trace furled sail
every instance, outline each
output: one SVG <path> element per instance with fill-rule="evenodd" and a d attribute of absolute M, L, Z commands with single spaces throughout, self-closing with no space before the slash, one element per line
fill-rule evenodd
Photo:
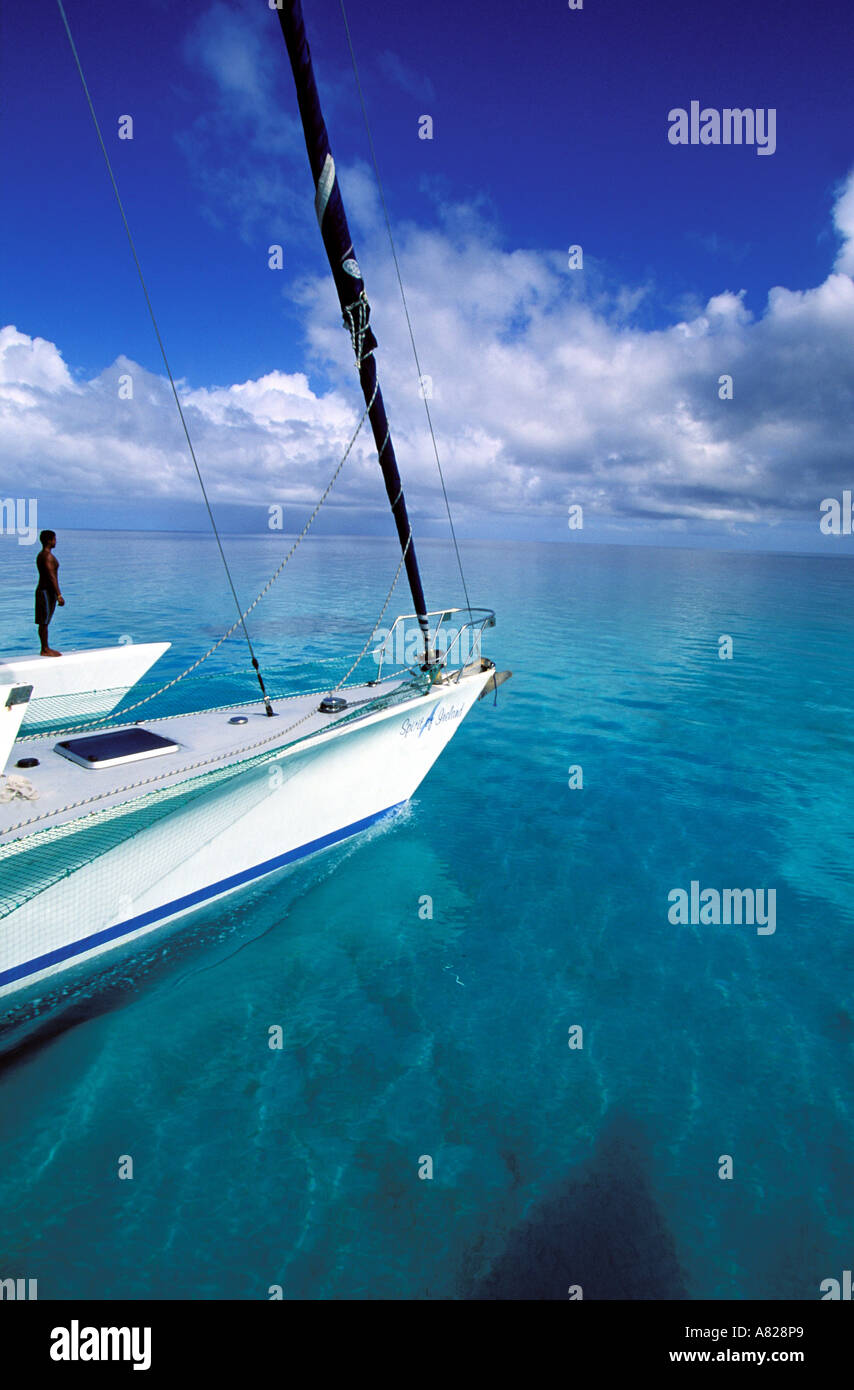
<path fill-rule="evenodd" d="M 277 0 L 278 12 L 291 63 L 308 154 L 315 185 L 315 209 L 346 325 L 350 332 L 383 477 L 397 529 L 415 610 L 425 641 L 425 660 L 429 661 L 427 609 L 402 486 L 380 387 L 374 354 L 376 340 L 370 325 L 370 310 L 359 265 L 354 251 L 313 71 L 300 0 Z"/>

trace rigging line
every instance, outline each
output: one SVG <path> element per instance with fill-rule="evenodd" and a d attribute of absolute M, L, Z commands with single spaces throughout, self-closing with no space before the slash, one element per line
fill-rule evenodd
<path fill-rule="evenodd" d="M 339 0 L 362 112 L 391 249 L 420 386 L 423 381 L 422 373 L 391 226 L 390 219 L 357 64 L 344 2 Z M 430 410 L 426 395 L 422 388 L 422 396 L 448 517 L 450 529 L 468 610 L 471 618 L 472 611 L 459 547 L 452 516 Z"/>
<path fill-rule="evenodd" d="M 121 718 L 153 700 L 181 682 L 213 655 L 235 631 L 261 601 L 276 581 L 307 534 L 348 458 L 376 397 L 376 387 L 371 401 L 367 404 L 343 455 L 310 516 L 285 557 L 252 602 L 243 612 L 238 620 L 229 627 L 205 653 L 176 676 L 149 694 L 132 704 L 99 719 L 71 727 L 66 727 L 39 733 L 39 737 L 63 736 L 73 733 L 113 724 L 116 718 Z M 321 660 L 338 660 L 338 658 L 325 658 Z"/>
<path fill-rule="evenodd" d="M 138 782 L 95 792 L 88 796 L 59 808 L 42 812 L 37 815 L 3 829 L 0 835 L 8 835 L 56 815 L 60 815 L 125 792 L 130 792 L 175 777 L 176 781 L 170 790 L 179 786 L 177 779 L 197 770 L 228 758 L 238 759 L 280 741 L 287 735 L 313 718 L 318 712 L 313 705 L 307 712 L 292 723 L 263 738 L 247 745 L 213 754 L 176 770 L 168 770 L 148 777 Z M 404 564 L 406 554 L 412 541 L 411 527 L 403 554 L 382 607 L 373 627 L 369 638 L 361 652 L 344 677 L 332 689 L 341 689 L 363 657 L 381 622 L 390 602 Z M 13 849 L 18 840 L 0 844 L 0 860 L 26 850 L 20 851 Z M 349 707 L 351 711 L 358 705 L 368 706 L 374 703 L 381 703 L 384 697 L 380 695 L 363 701 L 352 701 Z M 47 827 L 47 831 L 58 830 L 60 839 L 63 834 L 63 827 L 75 824 L 67 821 L 57 826 Z M 144 798 L 132 798 L 130 803 L 118 803 L 113 807 L 105 808 L 108 817 L 111 810 Z M 281 752 L 299 740 L 292 740 L 282 746 Z M 325 728 L 334 728 L 339 721 L 331 721 Z M 418 682 L 421 694 L 425 693 L 422 680 Z M 310 698 L 306 696 L 287 697 L 293 699 Z M 64 833 L 75 834 L 75 830 L 70 829 Z M 117 815 L 122 815 L 122 810 L 118 808 Z M 240 706 L 227 706 L 223 708 L 237 708 Z"/>
<path fill-rule="evenodd" d="M 391 600 L 412 541 L 412 529 L 410 525 L 409 533 L 394 577 L 382 607 L 369 636 L 359 654 L 353 662 L 346 674 L 342 677 L 330 693 L 331 694 L 343 687 L 366 654 Z"/>
<path fill-rule="evenodd" d="M 261 691 L 267 715 L 272 716 L 273 712 L 249 634 L 202 476 L 149 294 L 133 238 L 80 60 L 62 1 L 56 0 L 78 72 L 128 240 L 139 279 L 173 395 L 214 535 L 239 617 L 238 624 L 242 627 Z"/>

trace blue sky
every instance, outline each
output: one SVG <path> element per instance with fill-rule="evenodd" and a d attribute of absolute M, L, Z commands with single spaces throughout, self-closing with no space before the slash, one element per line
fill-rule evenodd
<path fill-rule="evenodd" d="M 426 7 L 350 0 L 348 12 L 410 299 L 447 478 L 462 534 L 567 539 L 567 507 L 584 506 L 584 539 L 823 550 L 817 509 L 851 480 L 854 198 L 846 181 L 854 164 L 849 5 L 831 4 L 586 0 L 579 12 L 562 3 L 438 2 Z M 226 529 L 264 529 L 270 503 L 284 504 L 287 529 L 296 529 L 331 473 L 358 416 L 358 398 L 313 216 L 311 185 L 279 23 L 263 1 L 179 7 L 153 0 L 69 0 L 66 6 L 218 515 Z M 3 341 L 4 495 L 36 496 L 57 525 L 202 525 L 191 470 L 165 390 L 157 350 L 57 10 L 49 1 L 3 11 L 1 140 L 7 196 L 0 323 L 13 326 Z M 331 139 L 380 337 L 380 370 L 416 521 L 424 535 L 443 534 L 440 498 L 371 173 L 338 0 L 303 2 Z M 777 149 L 767 158 L 748 146 L 675 147 L 667 142 L 668 111 L 690 104 L 776 109 Z M 361 441 L 324 524 L 338 530 L 386 530 L 380 480 Z M 134 376 L 135 405 L 117 402 L 116 380 L 123 371 Z M 733 401 L 717 400 L 718 373 L 734 375 Z M 116 139 L 118 115 L 134 116 L 134 140 Z M 567 269 L 568 245 L 583 246 L 584 271 Z M 269 244 L 283 244 L 284 270 L 267 268 Z M 434 139 L 418 140 L 418 116 L 433 117 Z"/>

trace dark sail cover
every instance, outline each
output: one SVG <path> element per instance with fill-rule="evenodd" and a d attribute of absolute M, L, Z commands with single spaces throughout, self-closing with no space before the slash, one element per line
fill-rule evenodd
<path fill-rule="evenodd" d="M 362 387 L 385 484 L 396 525 L 415 608 L 424 637 L 426 654 L 428 629 L 425 599 L 403 491 L 376 369 L 374 350 L 377 343 L 370 325 L 370 310 L 349 230 L 312 67 L 300 0 L 282 0 L 278 13 L 291 62 L 310 165 L 315 185 L 315 209 L 345 322 L 351 334 Z"/>

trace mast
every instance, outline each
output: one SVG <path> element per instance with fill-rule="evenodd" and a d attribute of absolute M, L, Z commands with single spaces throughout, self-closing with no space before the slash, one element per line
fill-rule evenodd
<path fill-rule="evenodd" d="M 315 187 L 315 209 L 346 326 L 350 334 L 380 465 L 397 530 L 416 614 L 423 635 L 425 664 L 431 661 L 426 604 L 400 476 L 378 379 L 374 353 L 377 343 L 370 325 L 370 308 L 348 225 L 314 76 L 300 0 L 275 0 L 292 67 L 307 150 Z"/>

